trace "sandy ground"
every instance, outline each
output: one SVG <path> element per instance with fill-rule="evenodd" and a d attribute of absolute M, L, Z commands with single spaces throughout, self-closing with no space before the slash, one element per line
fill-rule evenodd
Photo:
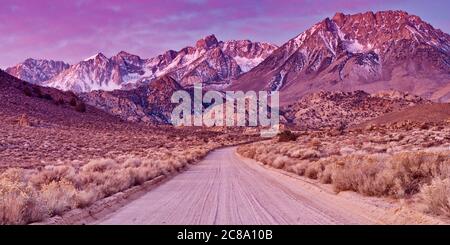
<path fill-rule="evenodd" d="M 223 225 L 256 224 L 364 224 L 411 223 L 440 223 L 435 220 L 423 217 L 415 212 L 403 209 L 377 199 L 364 198 L 352 193 L 342 193 L 337 195 L 330 190 L 313 182 L 264 167 L 252 160 L 240 158 L 235 152 L 236 147 L 214 151 L 198 164 L 192 167 L 125 206 L 93 223 L 95 224 L 219 224 Z"/>

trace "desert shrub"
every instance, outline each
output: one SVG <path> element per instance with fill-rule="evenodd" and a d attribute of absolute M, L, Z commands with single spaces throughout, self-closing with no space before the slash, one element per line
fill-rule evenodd
<path fill-rule="evenodd" d="M 132 180 L 131 179 L 131 184 L 134 185 L 138 185 L 143 183 L 146 181 L 155 177 L 150 171 L 152 171 L 151 169 L 143 168 L 130 168 L 126 171 L 129 171 L 129 174 Z"/>
<path fill-rule="evenodd" d="M 332 183 L 333 175 L 336 172 L 340 165 L 339 164 L 337 159 L 333 158 L 325 160 L 322 161 L 327 161 L 327 164 L 324 164 L 324 168 L 319 177 L 321 183 L 326 184 L 330 184 Z"/>
<path fill-rule="evenodd" d="M 69 102 L 70 105 L 74 107 L 77 105 L 77 101 L 75 97 L 72 97 Z"/>
<path fill-rule="evenodd" d="M 398 186 L 403 193 L 403 195 L 410 195 L 418 193 L 422 184 L 429 183 L 433 177 L 440 175 L 443 164 L 449 165 L 449 162 L 448 154 L 425 152 L 402 152 L 394 155 L 391 159 L 391 165 L 393 170 L 396 174 L 396 179 Z"/>
<path fill-rule="evenodd" d="M 351 155 L 343 158 L 345 165 L 337 169 L 332 176 L 332 182 L 336 191 L 352 190 L 364 194 L 372 196 L 391 196 L 399 198 L 410 196 L 416 194 L 420 191 L 420 187 L 430 182 L 434 177 L 443 175 L 446 172 L 444 166 L 448 165 L 448 153 L 416 152 L 402 152 L 389 156 L 381 154 L 367 155 Z"/>
<path fill-rule="evenodd" d="M 339 154 L 342 155 L 350 155 L 354 153 L 355 153 L 355 149 L 354 149 L 350 147 L 345 146 L 341 148 L 340 147 Z"/>
<path fill-rule="evenodd" d="M 156 162 L 155 161 L 157 169 L 160 169 L 161 174 L 168 176 L 172 174 L 176 170 L 175 167 L 166 160 L 160 160 Z"/>
<path fill-rule="evenodd" d="M 311 147 L 316 150 L 318 150 L 321 146 L 322 144 L 320 140 L 316 138 L 315 138 L 311 140 L 310 143 L 310 147 Z"/>
<path fill-rule="evenodd" d="M 250 148 L 248 145 L 243 145 L 245 146 L 239 146 L 236 151 L 237 151 L 238 154 L 244 157 L 253 158 L 254 158 L 254 154 L 253 157 L 249 157 L 249 155 L 247 153 Z M 253 148 L 251 149 L 255 150 L 255 154 L 256 152 L 257 151 Z"/>
<path fill-rule="evenodd" d="M 96 189 L 92 187 L 88 187 L 84 190 L 82 190 L 78 192 L 75 198 L 76 207 L 79 208 L 83 208 L 88 206 L 95 202 L 97 200 L 101 198 L 101 197 Z"/>
<path fill-rule="evenodd" d="M 252 147 L 248 147 L 247 149 L 243 148 L 242 149 L 241 153 L 240 151 L 239 153 L 245 157 L 252 158 L 252 159 L 255 158 L 256 153 L 256 149 Z"/>
<path fill-rule="evenodd" d="M 350 190 L 371 196 L 397 195 L 395 176 L 389 167 L 385 162 L 386 160 L 383 156 L 377 155 L 371 155 L 367 156 L 363 155 L 353 155 L 342 158 L 344 164 L 336 168 L 334 172 L 331 175 L 333 187 L 337 192 Z"/>
<path fill-rule="evenodd" d="M 284 155 L 288 155 L 288 152 L 291 150 L 294 145 L 291 143 L 283 143 L 285 144 L 280 144 L 275 147 L 274 150 L 276 150 L 276 153 Z"/>
<path fill-rule="evenodd" d="M 130 158 L 125 160 L 124 165 L 126 167 L 138 167 L 142 164 L 142 160 L 138 158 Z"/>
<path fill-rule="evenodd" d="M 28 114 L 22 114 L 18 120 L 18 125 L 22 127 L 28 127 L 32 126 L 32 124 L 27 115 Z"/>
<path fill-rule="evenodd" d="M 43 98 L 43 95 L 40 88 L 38 87 L 33 87 L 33 91 L 35 95 L 39 98 Z"/>
<path fill-rule="evenodd" d="M 57 98 L 59 99 L 55 100 L 55 104 L 58 105 L 64 105 L 65 103 L 64 99 L 62 98 Z"/>
<path fill-rule="evenodd" d="M 302 156 L 301 159 L 316 159 L 320 158 L 320 152 L 319 152 L 316 150 L 306 149 L 308 150 L 306 150 L 302 152 Z"/>
<path fill-rule="evenodd" d="M 304 152 L 301 149 L 293 148 L 288 152 L 288 156 L 292 158 L 302 158 L 300 157 L 304 155 L 302 153 Z"/>
<path fill-rule="evenodd" d="M 84 165 L 81 169 L 82 171 L 87 172 L 103 172 L 116 166 L 117 164 L 117 162 L 111 159 L 94 159 L 96 160 L 92 160 L 88 163 Z"/>
<path fill-rule="evenodd" d="M 272 163 L 271 166 L 278 169 L 282 169 L 289 160 L 290 160 L 289 157 L 285 156 L 280 156 L 280 155 L 276 157 Z"/>
<path fill-rule="evenodd" d="M 65 179 L 69 180 L 73 180 L 75 177 L 75 171 L 74 167 L 65 165 L 59 166 L 57 166 L 49 165 L 40 171 L 34 174 L 29 177 L 29 182 L 34 186 L 38 188 L 39 188 L 43 185 L 48 184 L 54 181 L 59 181 Z"/>
<path fill-rule="evenodd" d="M 287 170 L 296 174 L 300 176 L 303 176 L 305 173 L 306 169 L 310 163 L 311 162 L 307 161 L 302 160 L 304 161 L 299 161 L 295 164 L 287 168 Z"/>
<path fill-rule="evenodd" d="M 21 172 L 24 171 L 15 169 L 6 173 L 5 173 L 0 176 L 0 224 L 25 224 L 40 220 L 46 217 L 46 213 L 38 194 L 34 188 L 19 180 L 23 177 Z"/>
<path fill-rule="evenodd" d="M 278 156 L 278 155 L 271 152 L 267 152 L 257 156 L 256 160 L 262 162 L 263 164 L 271 166 L 275 160 Z"/>
<path fill-rule="evenodd" d="M 55 182 L 57 181 L 52 181 L 51 183 L 43 185 L 41 191 L 41 195 L 43 202 L 44 202 L 50 216 L 55 215 L 59 215 L 66 211 L 67 211 L 77 206 L 76 203 L 76 198 L 77 192 L 74 186 L 69 182 L 65 180 Z"/>
<path fill-rule="evenodd" d="M 91 185 L 99 186 L 103 184 L 106 180 L 105 179 L 105 174 L 101 172 L 93 172 L 81 171 L 77 173 L 77 177 L 73 182 L 76 188 L 80 190 L 82 190 L 90 186 Z"/>
<path fill-rule="evenodd" d="M 422 200 L 427 206 L 428 211 L 435 214 L 442 215 L 450 216 L 450 179 L 446 178 L 447 179 L 434 178 L 431 183 L 423 186 L 420 191 Z"/>
<path fill-rule="evenodd" d="M 77 111 L 82 113 L 86 112 L 86 107 L 85 103 L 81 102 L 80 102 L 76 104 L 75 109 Z"/>
<path fill-rule="evenodd" d="M 25 224 L 36 221 L 40 220 L 46 216 L 46 214 L 42 208 L 38 195 L 34 190 L 34 189 L 22 183 L 14 182 L 6 183 L 8 185 L 6 189 L 4 186 L 0 187 L 0 192 L 2 197 L 0 200 L 0 224 Z M 0 185 L 4 185 L 4 183 L 0 183 Z M 5 182 L 5 180 L 1 181 Z"/>
<path fill-rule="evenodd" d="M 31 89 L 27 86 L 25 87 L 24 87 L 23 91 L 26 96 L 31 97 L 32 97 L 33 94 L 32 93 Z"/>
<path fill-rule="evenodd" d="M 105 179 L 104 183 L 100 186 L 99 185 L 101 193 L 105 196 L 110 196 L 114 194 L 124 190 L 134 185 L 134 180 L 131 175 L 129 171 L 110 171 L 105 174 Z"/>
<path fill-rule="evenodd" d="M 305 170 L 305 176 L 312 179 L 317 179 L 322 172 L 324 171 L 325 167 L 322 162 L 321 162 L 315 161 L 317 162 L 311 162 L 307 167 Z"/>
<path fill-rule="evenodd" d="M 185 159 L 175 159 L 171 161 L 168 162 L 178 171 L 182 170 L 187 163 L 187 160 Z M 196 156 L 194 159 L 197 158 Z"/>
<path fill-rule="evenodd" d="M 298 136 L 297 136 L 290 131 L 288 130 L 286 130 L 282 132 L 278 135 L 278 142 L 283 142 L 296 141 L 296 140 Z"/>
<path fill-rule="evenodd" d="M 42 98 L 48 100 L 53 100 L 52 96 L 49 94 L 44 94 L 43 93 Z"/>

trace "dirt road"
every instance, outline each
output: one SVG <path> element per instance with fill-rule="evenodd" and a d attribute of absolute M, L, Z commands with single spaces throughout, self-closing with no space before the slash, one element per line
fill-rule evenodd
<path fill-rule="evenodd" d="M 347 199 L 319 187 L 304 180 L 287 176 L 281 172 L 266 168 L 251 160 L 240 158 L 235 152 L 235 148 L 227 148 L 212 152 L 204 160 L 125 206 L 94 223 L 101 224 L 376 224 L 382 222 L 374 217 L 374 212 L 363 205 L 356 205 L 351 199 Z"/>

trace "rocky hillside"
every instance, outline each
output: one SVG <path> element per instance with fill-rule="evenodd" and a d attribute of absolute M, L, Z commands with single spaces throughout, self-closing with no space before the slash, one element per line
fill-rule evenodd
<path fill-rule="evenodd" d="M 432 104 L 418 105 L 409 107 L 404 110 L 388 113 L 381 116 L 364 122 L 355 126 L 355 128 L 369 128 L 373 126 L 380 126 L 382 125 L 390 127 L 394 127 L 411 126 L 419 124 L 423 129 L 427 129 L 427 125 L 443 123 L 444 124 L 450 125 L 450 103 L 440 103 L 438 104 Z"/>
<path fill-rule="evenodd" d="M 172 77 L 164 76 L 160 78 L 151 82 L 151 83 L 142 85 L 137 88 L 129 90 L 103 91 L 95 91 L 88 93 L 83 93 L 79 95 L 86 103 L 128 121 L 137 122 L 142 122 L 154 124 L 168 124 L 170 121 L 170 116 L 172 111 L 176 104 L 172 104 L 170 98 L 174 92 L 183 89 Z"/>
<path fill-rule="evenodd" d="M 298 129 L 324 129 L 328 128 L 333 129 L 344 129 L 352 125 L 395 111 L 400 111 L 415 105 L 432 103 L 417 96 L 396 92 L 386 92 L 374 94 L 369 94 L 363 91 L 345 92 L 328 92 L 322 91 L 306 95 L 298 102 L 281 109 L 282 114 L 287 124 Z"/>
<path fill-rule="evenodd" d="M 52 88 L 38 86 L 18 79 L 0 70 L 0 117 L 3 124 L 23 126 L 31 126 L 39 128 L 44 127 L 60 126 L 71 127 L 75 125 L 82 126 L 87 128 L 94 124 L 99 122 L 104 125 L 112 123 L 121 123 L 120 119 L 88 105 L 85 105 L 81 99 L 72 92 L 65 92 Z"/>

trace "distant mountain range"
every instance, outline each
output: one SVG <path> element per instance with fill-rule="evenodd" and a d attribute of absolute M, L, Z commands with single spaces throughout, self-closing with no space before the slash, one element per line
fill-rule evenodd
<path fill-rule="evenodd" d="M 165 75 L 171 76 L 184 86 L 189 86 L 196 82 L 201 82 L 206 85 L 227 85 L 233 79 L 257 65 L 273 52 L 277 47 L 269 43 L 252 42 L 248 40 L 221 42 L 213 34 L 197 41 L 195 47 L 187 47 L 177 51 L 170 50 L 161 55 L 148 59 L 143 59 L 138 56 L 123 51 L 108 59 L 102 52 L 71 66 L 59 61 L 36 60 L 30 59 L 6 70 L 10 74 L 31 83 L 57 88 L 63 90 L 70 90 L 78 93 L 99 90 L 111 91 L 118 89 L 130 89 L 149 82 Z"/>
<path fill-rule="evenodd" d="M 88 104 L 130 121 L 141 121 L 153 123 L 168 123 L 171 108 L 170 97 L 173 92 L 180 89 L 190 89 L 195 82 L 202 82 L 206 89 L 229 90 L 279 91 L 287 122 L 295 124 L 307 117 L 313 127 L 319 121 L 317 125 L 330 126 L 338 122 L 348 125 L 354 115 L 360 121 L 412 105 L 426 103 L 430 100 L 437 102 L 450 102 L 450 35 L 436 29 L 416 16 L 400 11 L 383 11 L 348 15 L 338 13 L 332 18 L 326 18 L 279 47 L 262 42 L 240 41 L 220 41 L 213 35 L 201 39 L 193 46 L 176 51 L 170 50 L 154 58 L 146 59 L 122 51 L 109 59 L 100 53 L 71 66 L 63 62 L 30 59 L 6 70 L 10 74 L 34 84 L 72 91 Z M 372 95 L 384 91 L 400 91 L 388 93 L 402 98 L 382 98 Z M 321 121 L 320 116 L 335 115 L 334 108 L 340 116 L 330 121 Z M 324 104 L 315 110 L 312 102 L 318 95 L 321 99 L 316 102 Z M 361 108 L 372 111 L 367 114 Z"/>

